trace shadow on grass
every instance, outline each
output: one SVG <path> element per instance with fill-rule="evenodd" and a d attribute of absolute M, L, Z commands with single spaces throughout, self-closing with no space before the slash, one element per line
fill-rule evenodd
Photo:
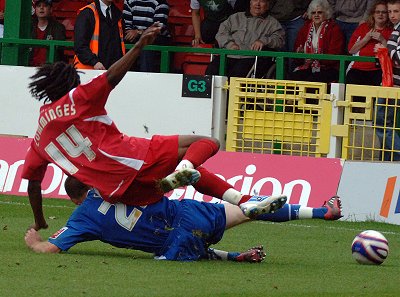
<path fill-rule="evenodd" d="M 149 259 L 153 260 L 153 256 L 152 254 L 139 251 L 135 250 L 122 249 L 116 248 L 112 248 L 112 250 L 105 250 L 101 251 L 97 250 L 79 249 L 80 250 L 74 249 L 76 250 L 66 252 L 65 254 L 76 255 L 89 256 L 118 258 L 141 259 Z"/>

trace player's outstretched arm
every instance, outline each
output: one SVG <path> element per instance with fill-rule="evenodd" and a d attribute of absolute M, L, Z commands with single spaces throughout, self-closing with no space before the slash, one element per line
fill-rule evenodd
<path fill-rule="evenodd" d="M 60 249 L 55 245 L 47 241 L 43 241 L 39 234 L 36 230 L 32 228 L 27 231 L 25 235 L 25 241 L 28 247 L 32 249 L 34 252 L 41 253 L 59 253 Z"/>
<path fill-rule="evenodd" d="M 34 216 L 35 222 L 34 224 L 30 226 L 30 228 L 34 228 L 35 230 L 46 229 L 48 226 L 44 217 L 42 205 L 42 200 L 43 200 L 41 192 L 41 182 L 37 181 L 34 181 L 30 180 L 28 184 L 28 191 L 29 199 Z"/>
<path fill-rule="evenodd" d="M 159 22 L 154 23 L 154 24 L 144 31 L 139 40 L 134 47 L 129 50 L 125 55 L 116 62 L 108 69 L 106 73 L 108 81 L 112 86 L 116 86 L 122 79 L 128 71 L 129 71 L 139 55 L 143 47 L 154 42 L 155 39 L 160 32 L 161 28 Z"/>

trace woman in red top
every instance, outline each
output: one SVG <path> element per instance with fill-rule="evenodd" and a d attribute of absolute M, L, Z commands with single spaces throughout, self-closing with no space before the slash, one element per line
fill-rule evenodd
<path fill-rule="evenodd" d="M 362 56 L 375 56 L 375 46 L 378 42 L 385 46 L 388 39 L 393 29 L 388 17 L 386 1 L 377 0 L 371 8 L 367 22 L 360 25 L 351 36 L 348 48 L 350 54 Z M 346 83 L 365 85 L 373 85 L 380 86 L 382 79 L 382 70 L 378 63 L 371 62 L 352 62 L 349 66 L 346 78 Z"/>
<path fill-rule="evenodd" d="M 328 54 L 343 54 L 344 46 L 344 39 L 342 31 L 332 18 L 332 10 L 329 4 L 326 0 L 313 0 L 308 7 L 307 14 L 309 19 L 299 31 L 295 44 L 296 51 L 301 53 Z M 339 61 L 305 59 L 304 63 L 295 68 L 291 74 L 290 79 L 295 80 L 308 81 L 325 82 L 329 83 L 338 80 Z"/>
<path fill-rule="evenodd" d="M 4 14 L 5 4 L 5 0 L 0 0 L 0 38 L 3 38 L 4 22 Z"/>

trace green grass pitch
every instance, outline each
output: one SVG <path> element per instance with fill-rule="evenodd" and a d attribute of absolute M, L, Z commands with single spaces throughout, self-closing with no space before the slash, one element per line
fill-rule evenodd
<path fill-rule="evenodd" d="M 215 261 L 203 261 L 187 263 L 160 261 L 153 260 L 151 255 L 137 251 L 116 248 L 100 242 L 89 242 L 76 245 L 67 253 L 47 255 L 33 253 L 25 245 L 23 239 L 25 230 L 33 218 L 27 197 L 17 197 L 0 195 L 0 297 L 16 296 L 156 296 L 249 296 L 253 297 L 270 296 L 400 296 L 400 226 L 372 222 L 360 223 L 341 221 L 332 222 L 317 220 L 306 220 L 281 223 L 253 222 L 242 225 L 227 231 L 223 239 L 216 247 L 227 250 L 240 251 L 258 244 L 263 244 L 267 252 L 266 261 L 258 264 Z M 365 266 L 357 264 L 352 258 L 350 244 L 357 233 L 368 229 L 372 229 L 382 232 L 389 241 L 390 250 L 388 258 L 381 266 Z M 48 217 L 49 229 L 41 231 L 41 235 L 46 238 L 65 224 L 74 207 L 70 200 L 44 199 L 45 216 Z"/>

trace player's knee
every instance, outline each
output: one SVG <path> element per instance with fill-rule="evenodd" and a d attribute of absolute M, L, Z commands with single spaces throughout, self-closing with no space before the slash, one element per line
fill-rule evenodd
<path fill-rule="evenodd" d="M 218 149 L 220 148 L 220 142 L 217 138 L 211 137 L 210 140 L 214 142 Z"/>

